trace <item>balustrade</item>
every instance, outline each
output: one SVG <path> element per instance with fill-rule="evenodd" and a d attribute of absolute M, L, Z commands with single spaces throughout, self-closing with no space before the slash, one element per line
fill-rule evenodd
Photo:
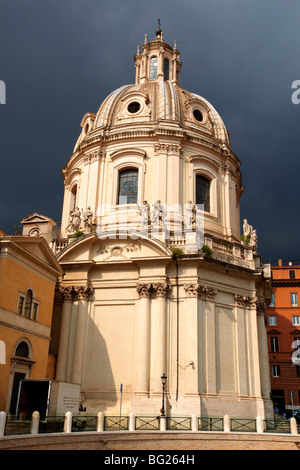
<path fill-rule="evenodd" d="M 143 431 L 148 432 L 174 431 L 183 432 L 187 431 L 198 432 L 209 432 L 220 433 L 224 432 L 261 433 L 281 433 L 299 435 L 300 431 L 295 418 L 291 418 L 290 420 L 277 418 L 265 420 L 260 417 L 252 418 L 231 418 L 227 415 L 223 417 L 199 417 L 195 415 L 184 417 L 137 416 L 133 413 L 128 416 L 106 416 L 101 412 L 96 415 L 74 415 L 68 411 L 65 416 L 49 416 L 44 420 L 40 420 L 39 414 L 36 410 L 32 416 L 32 420 L 22 420 L 15 416 L 6 416 L 6 412 L 0 412 L 0 439 L 4 436 L 11 436 L 23 434 L 29 434 L 34 435 L 46 433 L 100 432 L 122 431 L 127 432 Z"/>

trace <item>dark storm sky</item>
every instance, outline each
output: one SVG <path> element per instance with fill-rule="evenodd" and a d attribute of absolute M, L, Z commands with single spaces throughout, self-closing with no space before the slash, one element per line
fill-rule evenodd
<path fill-rule="evenodd" d="M 158 17 L 161 22 L 165 41 L 172 45 L 176 38 L 182 61 L 181 86 L 208 99 L 220 114 L 230 132 L 233 149 L 242 162 L 243 183 L 246 188 L 241 200 L 241 221 L 244 217 L 258 232 L 259 251 L 265 259 L 300 259 L 299 236 L 300 230 L 299 209 L 300 193 L 299 176 L 300 106 L 292 103 L 292 81 L 300 80 L 299 37 L 300 4 L 299 0 L 82 0 L 0 0 L 0 79 L 6 83 L 6 105 L 0 105 L 0 149 L 1 163 L 0 228 L 10 235 L 22 218 L 36 211 L 59 222 L 61 218 L 63 191 L 61 168 L 65 166 L 80 132 L 80 120 L 87 111 L 96 113 L 105 96 L 120 86 L 134 82 L 135 71 L 133 58 L 146 33 L 149 40 L 154 40 Z"/>

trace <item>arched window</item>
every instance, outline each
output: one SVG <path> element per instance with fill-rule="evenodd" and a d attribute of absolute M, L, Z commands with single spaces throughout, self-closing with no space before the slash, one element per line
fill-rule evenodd
<path fill-rule="evenodd" d="M 150 59 L 150 79 L 156 79 L 157 77 L 157 62 L 158 64 L 157 58 L 158 57 L 154 56 Z"/>
<path fill-rule="evenodd" d="M 118 198 L 118 204 L 128 204 L 137 203 L 138 187 L 138 170 L 134 168 L 129 168 L 131 169 L 126 169 L 119 172 Z"/>
<path fill-rule="evenodd" d="M 25 341 L 21 341 L 18 345 L 15 352 L 15 356 L 19 357 L 28 358 L 29 358 L 29 349 L 28 345 Z"/>
<path fill-rule="evenodd" d="M 71 211 L 75 210 L 76 206 L 77 190 L 77 185 L 74 185 L 74 186 L 71 191 L 70 207 L 70 211 Z"/>
<path fill-rule="evenodd" d="M 169 80 L 169 61 L 168 59 L 164 59 L 164 80 Z"/>
<path fill-rule="evenodd" d="M 203 204 L 204 206 L 204 210 L 208 212 L 210 212 L 210 180 L 205 177 L 201 175 L 196 175 L 196 204 Z"/>
<path fill-rule="evenodd" d="M 26 294 L 25 303 L 25 307 L 24 314 L 26 318 L 30 318 L 31 314 L 32 303 L 33 299 L 33 293 L 31 289 L 28 289 Z"/>

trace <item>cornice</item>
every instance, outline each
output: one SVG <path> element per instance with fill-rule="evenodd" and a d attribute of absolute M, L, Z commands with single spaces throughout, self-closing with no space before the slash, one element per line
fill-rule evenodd
<path fill-rule="evenodd" d="M 217 138 L 205 129 L 195 129 L 186 125 L 182 125 L 179 120 L 162 119 L 154 121 L 147 122 L 129 123 L 105 127 L 99 127 L 91 132 L 79 145 L 74 154 L 92 144 L 104 142 L 111 140 L 134 137 L 141 135 L 145 136 L 162 135 L 176 135 L 198 143 L 206 143 L 222 153 L 229 155 L 233 155 L 235 159 L 238 159 L 232 150 L 231 146 L 227 143 Z"/>
<path fill-rule="evenodd" d="M 198 148 L 201 146 L 206 148 L 223 158 L 226 156 L 227 168 L 230 160 L 232 165 L 239 167 L 241 162 L 228 145 L 203 132 L 201 136 L 201 131 L 196 134 L 185 127 L 171 128 L 166 127 L 167 121 L 161 121 L 159 122 L 154 122 L 151 126 L 142 124 L 138 127 L 134 126 L 130 124 L 125 126 L 114 126 L 113 128 L 102 130 L 101 135 L 96 135 L 84 140 L 76 150 L 70 157 L 66 165 L 61 171 L 65 179 L 66 175 L 74 165 L 78 165 L 81 161 L 86 162 L 87 155 L 98 154 L 101 159 L 104 154 L 104 145 L 110 142 L 126 140 L 126 141 L 140 139 L 149 139 L 149 143 L 159 142 L 161 138 L 176 138 L 181 146 L 187 143 L 194 145 Z M 173 140 L 170 144 L 177 145 Z M 185 150 L 182 146 L 183 152 Z"/>
<path fill-rule="evenodd" d="M 300 286 L 300 279 L 272 279 L 272 285 L 276 285 L 276 284 L 280 285 L 291 286 Z"/>

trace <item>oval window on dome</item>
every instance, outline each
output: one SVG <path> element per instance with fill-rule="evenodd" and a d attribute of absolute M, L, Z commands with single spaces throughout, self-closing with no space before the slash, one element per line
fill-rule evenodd
<path fill-rule="evenodd" d="M 195 119 L 199 122 L 202 122 L 203 120 L 203 116 L 202 112 L 198 109 L 196 109 L 193 111 L 193 115 Z"/>
<path fill-rule="evenodd" d="M 140 103 L 136 101 L 132 102 L 128 105 L 128 112 L 133 113 L 131 114 L 137 113 L 140 109 Z"/>

